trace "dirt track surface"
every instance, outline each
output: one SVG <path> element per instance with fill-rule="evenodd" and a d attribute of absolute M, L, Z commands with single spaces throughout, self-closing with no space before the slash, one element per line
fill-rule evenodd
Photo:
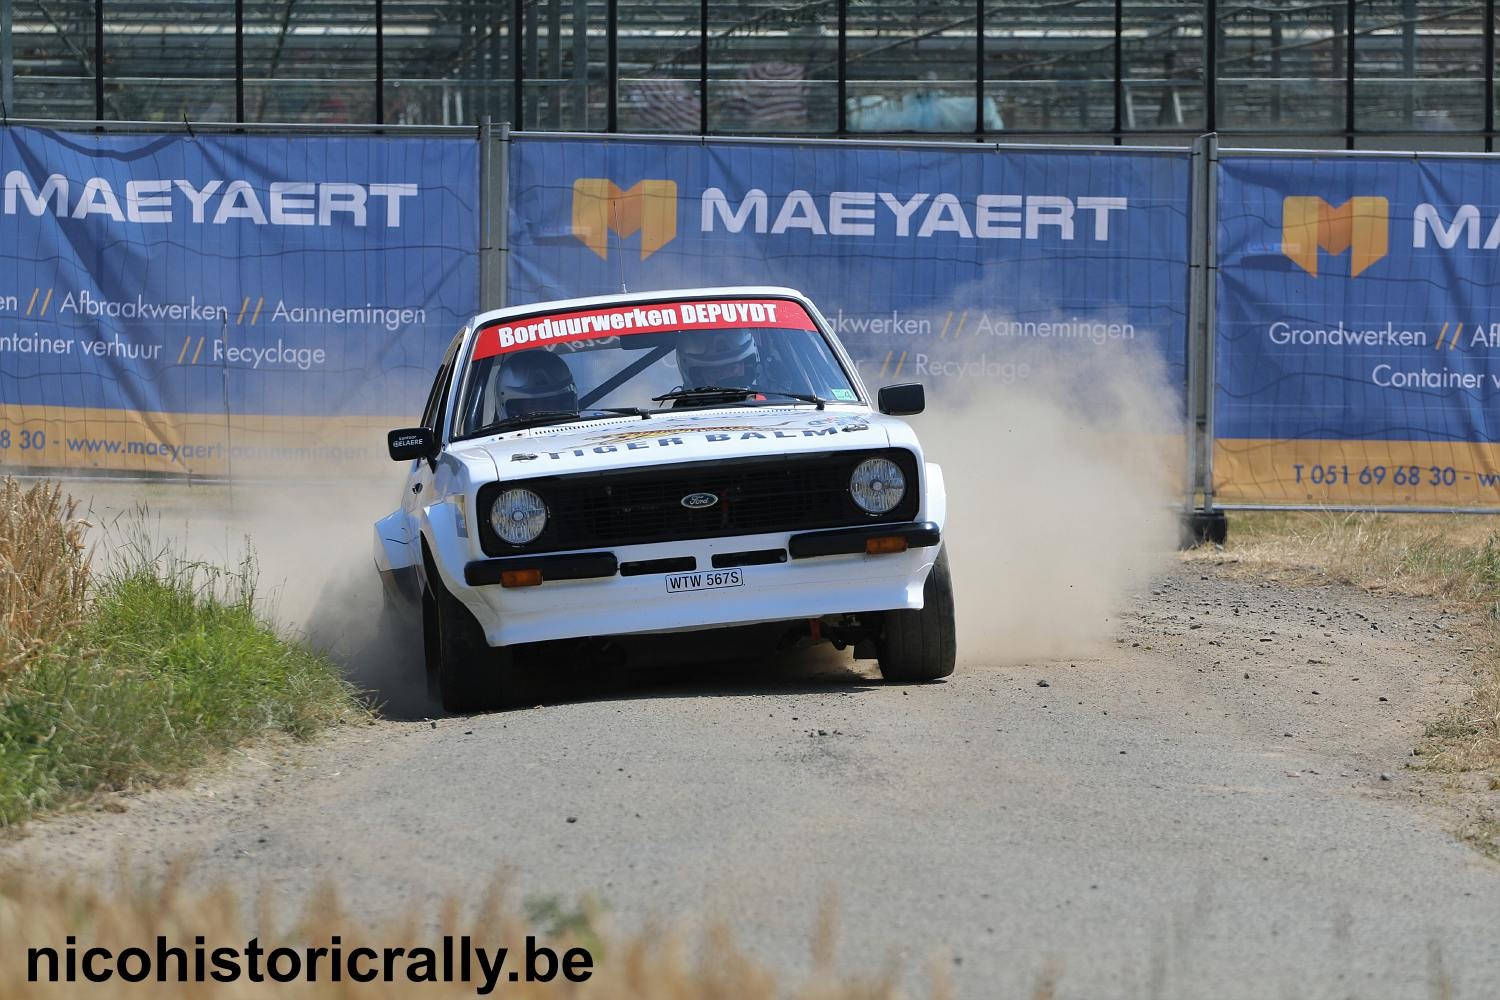
<path fill-rule="evenodd" d="M 1290 590 L 1189 561 L 1134 601 L 1113 644 L 1095 656 L 1006 666 L 966 663 L 948 683 L 901 689 L 819 656 L 792 663 L 673 668 L 566 685 L 548 706 L 471 719 L 388 721 L 344 731 L 315 747 L 256 750 L 183 790 L 125 799 L 126 814 L 85 813 L 41 825 L 0 853 L 58 871 L 111 862 L 120 852 L 147 864 L 195 850 L 202 875 L 271 886 L 283 902 L 332 877 L 360 911 L 375 913 L 471 887 L 501 867 L 513 870 L 518 894 L 596 895 L 626 928 L 644 916 L 726 915 L 759 958 L 793 969 L 805 966 L 819 896 L 834 892 L 840 904 L 840 961 L 852 969 L 877 969 L 894 956 L 919 991 L 930 956 L 941 953 L 961 997 L 1023 996 L 1050 962 L 1062 997 L 1494 997 L 1500 989 L 1500 868 L 1453 839 L 1439 779 L 1405 769 L 1423 723 L 1465 694 L 1458 622 L 1430 603 L 1379 598 L 1341 589 Z"/>

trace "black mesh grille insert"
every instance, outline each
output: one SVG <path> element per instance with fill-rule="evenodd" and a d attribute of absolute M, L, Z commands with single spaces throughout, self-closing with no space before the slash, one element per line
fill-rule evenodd
<path fill-rule="evenodd" d="M 828 452 L 670 465 L 650 468 L 540 478 L 484 486 L 478 496 L 482 545 L 491 555 L 601 547 L 912 520 L 918 510 L 919 488 L 915 456 L 902 448 Z M 505 487 L 524 486 L 540 495 L 548 508 L 548 523 L 541 536 L 526 546 L 508 546 L 489 528 L 489 504 Z M 894 510 L 877 518 L 856 507 L 848 492 L 849 475 L 860 462 L 878 455 L 898 463 L 906 477 L 906 494 Z M 685 507 L 682 499 L 693 494 L 710 494 L 717 499 L 711 506 Z"/>

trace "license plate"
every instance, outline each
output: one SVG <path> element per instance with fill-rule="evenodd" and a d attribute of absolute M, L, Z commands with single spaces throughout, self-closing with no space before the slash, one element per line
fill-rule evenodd
<path fill-rule="evenodd" d="M 732 569 L 703 571 L 671 574 L 665 577 L 666 591 L 670 594 L 724 588 L 739 587 L 744 585 L 743 570 L 739 568 Z"/>

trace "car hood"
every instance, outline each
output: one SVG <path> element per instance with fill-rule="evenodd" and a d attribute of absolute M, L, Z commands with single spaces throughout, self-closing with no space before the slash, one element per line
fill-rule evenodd
<path fill-rule="evenodd" d="M 745 407 L 702 409 L 681 413 L 592 421 L 582 424 L 538 428 L 460 443 L 454 450 L 467 453 L 484 452 L 492 460 L 502 480 L 695 461 L 902 445 L 915 448 L 915 439 L 906 423 L 861 407 L 828 407 L 822 411 L 807 407 Z"/>

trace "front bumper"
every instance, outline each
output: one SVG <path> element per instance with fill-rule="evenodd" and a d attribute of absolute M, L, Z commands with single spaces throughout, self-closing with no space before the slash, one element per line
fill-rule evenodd
<path fill-rule="evenodd" d="M 490 643 L 497 646 L 557 639 L 677 631 L 818 617 L 826 615 L 922 607 L 922 587 L 939 550 L 941 529 L 931 521 L 850 528 L 622 546 L 609 551 L 509 557 L 468 562 L 454 592 L 477 617 Z M 742 566 L 743 587 L 668 593 L 665 584 L 666 573 Z M 501 570 L 540 568 L 543 582 L 536 586 L 500 587 Z M 866 542 L 871 536 L 904 538 L 906 550 L 867 556 Z"/>

